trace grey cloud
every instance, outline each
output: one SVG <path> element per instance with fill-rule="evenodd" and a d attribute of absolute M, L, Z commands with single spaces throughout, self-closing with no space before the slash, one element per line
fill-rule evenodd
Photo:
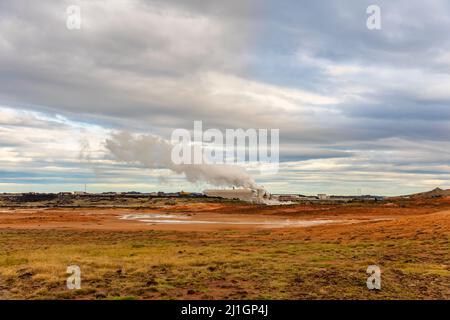
<path fill-rule="evenodd" d="M 82 31 L 70 31 L 65 28 L 65 7 L 78 1 L 40 1 L 38 5 L 31 5 L 26 1 L 1 1 L 0 7 L 0 104 L 19 109 L 43 110 L 49 113 L 66 115 L 83 121 L 100 123 L 107 128 L 124 128 L 144 133 L 152 132 L 167 138 L 176 127 L 191 129 L 193 120 L 203 120 L 206 126 L 217 128 L 281 128 L 282 160 L 286 162 L 321 160 L 363 163 L 357 167 L 346 166 L 346 170 L 363 169 L 365 164 L 380 165 L 392 161 L 392 171 L 444 175 L 431 166 L 448 164 L 448 157 L 435 149 L 429 152 L 419 146 L 438 143 L 440 148 L 447 148 L 450 135 L 450 75 L 450 38 L 446 32 L 450 27 L 450 4 L 446 1 L 377 1 L 382 10 L 382 31 L 370 31 L 365 27 L 367 6 L 373 1 L 342 1 L 185 1 L 80 2 L 84 23 Z M 40 138 L 26 137 L 14 139 L 4 134 L 0 142 L 25 155 L 36 145 L 46 143 Z M 0 126 L 14 128 L 65 127 L 62 123 L 23 118 L 12 123 L 0 118 Z M 368 156 L 374 152 L 384 153 L 385 160 Z M 401 168 L 417 164 L 425 168 Z"/>

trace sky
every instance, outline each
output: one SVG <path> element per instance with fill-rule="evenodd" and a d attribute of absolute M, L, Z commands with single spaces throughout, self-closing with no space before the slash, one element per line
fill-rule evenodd
<path fill-rule="evenodd" d="M 209 186 L 203 182 L 190 183 L 181 174 L 175 174 L 164 168 L 148 169 L 137 163 L 124 163 L 114 158 L 105 146 L 105 141 L 114 133 L 125 131 L 135 134 L 155 135 L 167 139 L 175 128 L 192 130 L 194 121 L 201 120 L 206 128 L 280 129 L 280 161 L 278 174 L 267 175 L 247 169 L 257 182 L 273 193 L 396 195 L 450 187 L 450 2 L 446 0 L 349 1 L 288 1 L 248 0 L 230 1 L 170 0 L 158 1 L 119 0 L 105 1 L 91 0 L 49 1 L 1 0 L 0 5 L 0 192 L 51 192 L 83 190 L 86 183 L 88 191 L 200 191 Z M 380 7 L 381 29 L 369 30 L 366 24 L 369 14 L 365 11 L 370 4 Z M 71 5 L 80 6 L 81 29 L 68 29 L 67 24 L 67 8 Z"/>

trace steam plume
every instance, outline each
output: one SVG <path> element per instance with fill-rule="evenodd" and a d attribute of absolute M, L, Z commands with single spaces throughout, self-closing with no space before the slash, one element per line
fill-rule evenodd
<path fill-rule="evenodd" d="M 198 182 L 202 181 L 213 185 L 222 186 L 227 186 L 246 187 L 255 189 L 259 188 L 252 177 L 248 174 L 244 168 L 235 165 L 219 164 L 174 164 L 171 159 L 171 154 L 173 145 L 168 141 L 156 136 L 146 135 L 134 136 L 126 132 L 114 134 L 108 139 L 106 139 L 106 147 L 113 155 L 117 160 L 132 163 L 139 163 L 150 169 L 157 169 L 166 168 L 178 174 L 184 174 L 187 180 L 191 182 Z"/>

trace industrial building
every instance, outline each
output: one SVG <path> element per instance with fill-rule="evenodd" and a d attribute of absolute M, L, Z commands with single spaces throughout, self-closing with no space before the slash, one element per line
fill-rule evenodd
<path fill-rule="evenodd" d="M 214 197 L 228 199 L 245 201 L 255 203 L 263 203 L 265 199 L 270 199 L 270 194 L 266 190 L 262 189 L 238 188 L 231 189 L 212 189 L 204 190 L 203 194 L 209 197 Z"/>

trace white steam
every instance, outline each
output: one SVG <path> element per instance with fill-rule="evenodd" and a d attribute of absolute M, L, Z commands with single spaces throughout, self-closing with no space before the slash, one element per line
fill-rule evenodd
<path fill-rule="evenodd" d="M 178 174 L 184 174 L 188 181 L 193 182 L 206 182 L 213 185 L 220 186 L 230 186 L 243 187 L 255 189 L 259 188 L 252 177 L 248 174 L 244 168 L 235 165 L 223 164 L 173 164 L 171 157 L 173 145 L 168 141 L 156 136 L 146 135 L 134 136 L 126 132 L 114 134 L 108 139 L 106 139 L 106 147 L 113 155 L 117 160 L 130 163 L 139 163 L 150 169 L 159 169 L 166 168 Z"/>

